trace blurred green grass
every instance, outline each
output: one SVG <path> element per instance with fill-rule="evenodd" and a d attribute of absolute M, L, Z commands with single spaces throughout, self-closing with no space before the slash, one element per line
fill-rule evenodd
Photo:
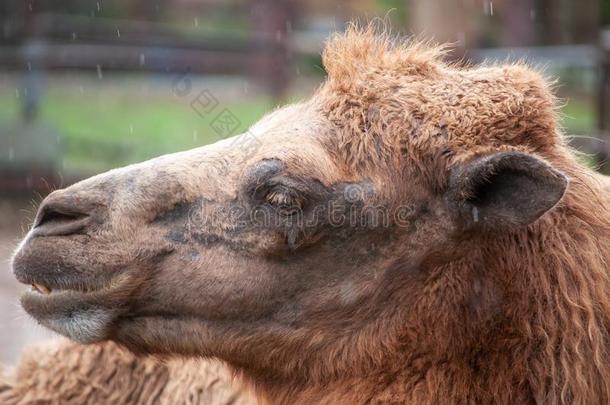
<path fill-rule="evenodd" d="M 163 154 L 188 149 L 217 141 L 221 139 L 209 126 L 215 114 L 200 116 L 190 105 L 188 101 L 182 102 L 155 99 L 145 102 L 120 98 L 111 102 L 105 102 L 100 99 L 88 103 L 77 97 L 53 97 L 49 95 L 50 100 L 43 105 L 40 119 L 51 124 L 62 134 L 65 145 L 64 168 L 75 170 L 97 170 L 139 161 Z M 228 109 L 240 120 L 241 124 L 235 135 L 244 131 L 270 108 L 268 100 L 260 99 L 235 102 L 221 106 Z"/>
<path fill-rule="evenodd" d="M 123 93 L 114 91 L 89 95 L 54 87 L 45 92 L 37 120 L 39 124 L 50 127 L 61 136 L 49 141 L 59 143 L 61 170 L 95 172 L 148 159 L 153 157 L 196 147 L 215 142 L 222 138 L 214 132 L 210 125 L 215 116 L 226 108 L 239 119 L 240 125 L 235 131 L 235 135 L 244 131 L 272 108 L 271 100 L 263 96 L 227 102 L 220 101 L 215 110 L 209 114 L 200 115 L 190 104 L 196 93 L 192 96 L 182 98 L 170 96 L 144 98 L 140 96 L 134 96 L 128 91 Z M 20 100 L 14 93 L 0 92 L 0 122 L 14 122 L 20 119 Z"/>

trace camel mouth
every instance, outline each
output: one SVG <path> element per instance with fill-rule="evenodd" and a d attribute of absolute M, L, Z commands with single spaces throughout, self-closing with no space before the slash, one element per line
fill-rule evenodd
<path fill-rule="evenodd" d="M 68 292 L 76 292 L 84 294 L 87 294 L 105 290 L 109 290 L 110 291 L 119 287 L 124 281 L 122 277 L 115 277 L 108 282 L 101 285 L 87 284 L 83 283 L 70 286 L 66 286 L 62 287 L 56 286 L 42 282 L 33 282 L 30 284 L 31 292 L 43 295 L 61 294 Z"/>
<path fill-rule="evenodd" d="M 49 298 L 68 294 L 77 295 L 84 295 L 105 292 L 111 292 L 121 288 L 124 284 L 128 282 L 128 277 L 124 274 L 119 275 L 108 280 L 73 280 L 72 277 L 68 280 L 64 278 L 54 280 L 50 280 L 45 277 L 36 278 L 21 272 L 16 277 L 19 282 L 30 287 L 28 293 L 34 296 Z"/>
<path fill-rule="evenodd" d="M 58 294 L 66 292 L 74 291 L 82 293 L 93 293 L 104 288 L 93 287 L 84 285 L 80 285 L 74 288 L 64 288 L 52 287 L 43 283 L 35 282 L 30 284 L 31 289 L 30 290 L 31 292 L 39 294 L 44 295 Z"/>
<path fill-rule="evenodd" d="M 80 284 L 76 287 L 66 288 L 39 283 L 31 283 L 31 289 L 23 293 L 20 300 L 23 309 L 40 324 L 62 335 L 82 343 L 91 343 L 100 341 L 107 338 L 114 320 L 121 314 L 125 305 L 125 299 L 129 294 L 129 278 L 124 275 L 119 275 L 103 285 L 87 286 Z"/>

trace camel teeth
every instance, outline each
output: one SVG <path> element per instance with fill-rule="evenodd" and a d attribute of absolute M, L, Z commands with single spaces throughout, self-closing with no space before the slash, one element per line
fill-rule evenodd
<path fill-rule="evenodd" d="M 51 293 L 51 289 L 44 285 L 35 283 L 33 284 L 32 285 L 33 289 L 42 294 L 47 295 Z"/>

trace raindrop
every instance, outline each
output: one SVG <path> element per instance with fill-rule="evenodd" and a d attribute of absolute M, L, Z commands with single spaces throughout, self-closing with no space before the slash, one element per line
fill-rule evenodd
<path fill-rule="evenodd" d="M 531 8 L 533 9 L 530 9 L 530 19 L 531 21 L 535 21 L 536 17 L 536 13 L 535 9 Z"/>
<path fill-rule="evenodd" d="M 198 139 L 198 132 L 199 131 L 195 130 L 193 132 L 193 141 L 197 141 Z"/>
<path fill-rule="evenodd" d="M 61 142 L 61 138 L 58 134 L 58 136 L 56 136 L 56 143 L 59 145 Z"/>
<path fill-rule="evenodd" d="M 276 30 L 275 37 L 275 39 L 277 42 L 281 41 L 282 37 L 282 34 L 280 30 Z"/>
<path fill-rule="evenodd" d="M 15 90 L 15 94 L 16 98 L 20 98 L 20 93 L 19 88 L 16 88 Z"/>
<path fill-rule="evenodd" d="M 15 157 L 15 153 L 14 148 L 12 148 L 12 147 L 8 149 L 8 159 L 9 161 L 13 161 Z"/>
<path fill-rule="evenodd" d="M 84 94 L 84 87 L 81 85 L 79 85 L 79 90 L 81 94 Z"/>
<path fill-rule="evenodd" d="M 489 1 L 485 1 L 483 4 L 484 10 L 484 14 L 487 15 L 493 16 L 493 4 L 491 0 Z"/>
<path fill-rule="evenodd" d="M 27 62 L 27 70 L 30 71 L 31 71 L 32 68 L 31 63 L 32 62 Z"/>
<path fill-rule="evenodd" d="M 117 34 L 117 38 L 118 36 L 120 39 L 121 34 L 120 36 L 120 31 L 118 27 L 116 30 Z"/>
<path fill-rule="evenodd" d="M 139 56 L 139 64 L 140 66 L 144 66 L 145 64 L 145 55 L 142 53 L 140 53 Z"/>
<path fill-rule="evenodd" d="M 199 22 L 197 17 L 195 17 L 194 20 L 194 26 L 197 27 L 199 26 Z"/>
<path fill-rule="evenodd" d="M 103 79 L 102 68 L 101 70 L 101 65 L 97 64 L 96 66 L 98 79 L 100 80 Z"/>
<path fill-rule="evenodd" d="M 301 75 L 300 68 L 299 66 L 296 66 L 296 74 L 297 76 Z"/>
<path fill-rule="evenodd" d="M 133 126 L 134 125 L 130 124 L 129 127 L 130 134 L 133 134 L 134 130 L 133 131 Z"/>
<path fill-rule="evenodd" d="M 28 8 L 30 12 L 33 11 L 32 3 L 29 3 L 28 6 Z"/>
<path fill-rule="evenodd" d="M 100 2 L 96 2 L 97 10 L 98 12 L 101 11 Z"/>
<path fill-rule="evenodd" d="M 72 35 L 72 39 L 73 41 L 77 39 L 77 35 L 76 32 L 72 32 L 71 37 Z"/>

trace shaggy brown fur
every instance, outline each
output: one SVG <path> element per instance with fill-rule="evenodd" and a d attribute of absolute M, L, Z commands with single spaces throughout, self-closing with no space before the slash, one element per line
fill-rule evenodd
<path fill-rule="evenodd" d="M 469 289 L 486 275 L 494 280 L 493 294 L 503 294 L 505 319 L 477 319 L 479 325 L 461 339 L 451 332 L 456 319 L 475 319 L 480 308 L 460 308 L 452 298 L 441 305 L 446 310 L 428 311 L 435 304 L 422 300 L 417 323 L 432 330 L 426 336 L 429 353 L 413 351 L 398 368 L 382 398 L 389 400 L 408 399 L 410 403 L 463 403 L 468 402 L 521 403 L 533 400 L 539 403 L 607 403 L 610 399 L 610 280 L 608 276 L 608 258 L 610 254 L 610 214 L 599 181 L 586 169 L 575 162 L 559 133 L 557 126 L 556 103 L 547 83 L 538 73 L 521 64 L 499 67 L 482 67 L 464 70 L 444 64 L 439 59 L 444 50 L 417 43 L 393 43 L 386 35 L 375 35 L 370 28 L 364 32 L 353 30 L 332 40 L 324 52 L 324 60 L 330 79 L 321 92 L 330 100 L 327 105 L 328 114 L 340 131 L 337 152 L 357 171 L 402 159 L 418 168 L 434 188 L 441 190 L 446 186 L 445 172 L 454 165 L 490 151 L 505 150 L 527 151 L 541 156 L 568 175 L 571 185 L 560 206 L 528 228 L 491 239 L 464 241 L 465 257 L 432 269 L 428 288 L 443 289 L 453 296 L 462 289 Z M 387 333 L 380 329 L 377 340 Z M 487 297 L 492 302 L 501 298 Z"/>
<path fill-rule="evenodd" d="M 110 342 L 96 345 L 84 346 L 64 340 L 36 346 L 26 351 L 16 371 L 0 379 L 0 404 L 7 405 L 44 404 L 72 404 L 76 405 L 91 404 L 200 404 L 221 405 L 225 404 L 243 405 L 256 403 L 251 394 L 239 388 L 238 384 L 232 384 L 233 379 L 227 368 L 219 362 L 195 360 L 174 360 L 162 362 L 157 359 L 140 358 Z"/>
<path fill-rule="evenodd" d="M 504 294 L 506 317 L 503 321 L 480 319 L 473 342 L 464 345 L 450 330 L 455 318 L 470 319 L 472 308 L 454 308 L 450 299 L 445 311 L 431 313 L 426 308 L 432 303 L 422 302 L 421 323 L 444 331 L 427 335 L 428 343 L 441 358 L 435 360 L 416 351 L 393 377 L 394 392 L 388 399 L 409 398 L 414 403 L 464 403 L 470 401 L 502 403 L 607 403 L 610 399 L 610 280 L 608 276 L 608 259 L 610 255 L 610 214 L 599 182 L 589 171 L 575 162 L 559 134 L 555 101 L 545 80 L 537 73 L 522 65 L 457 69 L 438 61 L 444 50 L 419 44 L 390 44 L 388 37 L 353 30 L 331 41 L 323 56 L 330 78 L 323 91 L 329 97 L 328 114 L 341 130 L 338 151 L 352 167 L 375 166 L 399 157 L 418 167 L 433 186 L 443 190 L 446 178 L 440 175 L 453 165 L 492 150 L 520 150 L 538 154 L 568 175 L 571 185 L 560 207 L 527 229 L 484 241 L 475 238 L 464 246 L 468 256 L 433 269 L 429 288 L 456 289 L 469 288 L 486 272 Z"/>
<path fill-rule="evenodd" d="M 39 283 L 70 291 L 48 296 L 29 294 L 23 306 L 44 325 L 81 342 L 113 340 L 137 352 L 220 358 L 264 399 L 274 403 L 406 403 L 414 404 L 515 403 L 597 404 L 610 402 L 610 282 L 610 215 L 605 182 L 575 160 L 557 125 L 556 100 L 543 76 L 521 64 L 458 69 L 441 61 L 442 49 L 419 43 L 397 41 L 371 28 L 352 28 L 329 41 L 323 58 L 330 77 L 310 101 L 276 111 L 254 127 L 260 146 L 252 156 L 223 143 L 113 171 L 51 195 L 43 205 L 35 227 L 14 258 L 15 275 L 24 283 Z M 307 216 L 329 202 L 332 209 L 353 208 L 361 218 L 366 207 L 411 207 L 400 223 L 395 215 L 390 226 L 340 224 L 331 226 L 327 215 L 315 223 L 295 224 L 288 213 L 299 209 Z M 246 221 L 238 226 L 228 211 L 240 207 L 257 208 L 276 220 L 275 224 Z M 66 205 L 82 215 L 65 214 Z M 47 269 L 62 268 L 61 278 Z M 349 194 L 350 187 L 360 191 L 355 197 Z"/>

